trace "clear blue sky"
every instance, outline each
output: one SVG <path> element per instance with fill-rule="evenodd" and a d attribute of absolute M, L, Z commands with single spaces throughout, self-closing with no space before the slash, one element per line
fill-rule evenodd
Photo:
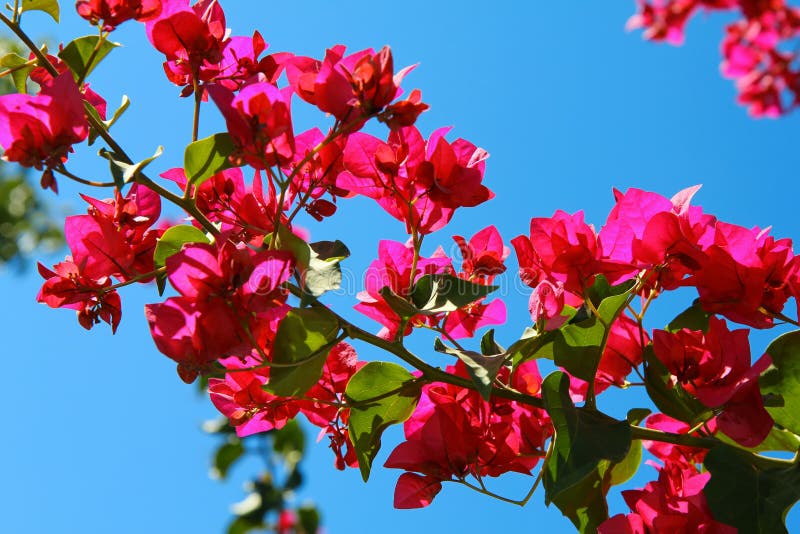
<path fill-rule="evenodd" d="M 471 235 L 491 222 L 509 239 L 526 231 L 531 216 L 549 216 L 556 209 L 585 210 L 589 220 L 600 226 L 612 204 L 611 188 L 641 187 L 668 195 L 691 184 L 704 183 L 697 201 L 720 218 L 744 225 L 773 225 L 775 235 L 800 238 L 796 214 L 800 188 L 797 172 L 798 115 L 777 121 L 753 121 L 735 102 L 733 85 L 720 77 L 718 45 L 724 19 L 700 17 L 690 25 L 684 48 L 653 45 L 623 30 L 635 2 L 355 2 L 287 2 L 223 0 L 234 35 L 248 35 L 257 27 L 274 49 L 321 57 L 326 47 L 341 42 L 353 50 L 391 44 L 397 66 L 421 63 L 403 84 L 408 90 L 418 86 L 432 109 L 419 120 L 425 134 L 442 125 L 455 125 L 452 135 L 467 138 L 491 153 L 485 182 L 498 197 L 477 208 L 458 212 L 452 224 L 429 240 L 426 254 L 438 243 L 450 251 L 452 234 Z M 49 310 L 33 301 L 41 279 L 32 268 L 23 276 L 1 273 L 5 413 L 0 447 L 1 497 L 4 533 L 65 533 L 219 532 L 229 519 L 227 506 L 242 497 L 241 485 L 257 465 L 240 465 L 225 485 L 207 478 L 209 458 L 216 441 L 200 432 L 200 422 L 216 414 L 211 404 L 179 381 L 172 362 L 158 353 L 149 337 L 141 307 L 157 298 L 151 287 L 123 291 L 123 322 L 116 336 L 102 326 L 87 334 L 71 312 Z M 313 498 L 320 506 L 328 533 L 482 532 L 492 528 L 507 531 L 569 532 L 571 527 L 555 508 L 544 509 L 541 491 L 524 510 L 448 485 L 430 508 L 418 511 L 393 511 L 392 494 L 398 471 L 377 469 L 366 486 L 356 471 L 336 472 L 328 449 L 322 444 L 311 448 L 307 483 L 298 499 Z M 160 171 L 179 165 L 190 135 L 191 105 L 161 74 L 162 57 L 148 45 L 141 25 L 126 22 L 114 36 L 124 44 L 92 75 L 92 86 L 114 105 L 127 93 L 134 105 L 114 131 L 130 153 L 144 159 L 163 143 L 167 151 L 152 167 Z M 365 199 L 342 203 L 339 214 L 325 227 L 307 223 L 316 239 L 342 238 L 354 253 L 347 266 L 359 274 L 375 256 L 379 238 L 405 240 L 402 225 Z M 58 28 L 43 14 L 25 15 L 32 35 L 64 41 L 92 30 L 73 13 L 71 2 L 63 1 L 63 24 Z M 526 294 L 509 294 L 510 323 L 499 330 L 499 340 L 511 340 L 527 324 Z M 105 167 L 87 149 L 70 159 L 79 174 L 105 179 Z M 71 214 L 85 209 L 74 188 L 62 180 L 61 194 L 51 202 Z M 524 495 L 531 481 L 513 476 L 496 487 L 513 497 Z M 223 130 L 223 123 L 209 106 L 200 125 L 204 135 Z M 620 415 L 631 401 L 613 394 L 600 407 Z M 381 464 L 400 435 L 398 428 L 388 434 L 376 464 Z M 445 361 L 428 351 L 430 339 L 422 338 L 412 346 L 440 366 Z M 662 324 L 677 310 L 666 303 L 657 307 L 656 324 Z M 641 486 L 656 473 L 643 465 L 636 479 Z M 755 337 L 753 353 L 758 356 L 769 338 Z M 350 309 L 352 294 L 333 300 L 342 309 Z M 364 359 L 385 357 L 372 350 L 360 348 Z M 300 126 L 310 126 L 315 115 L 299 115 Z M 618 496 L 611 495 L 613 510 L 625 511 Z M 366 327 L 378 329 L 370 320 L 348 313 Z M 789 525 L 800 525 L 800 513 L 792 512 Z"/>

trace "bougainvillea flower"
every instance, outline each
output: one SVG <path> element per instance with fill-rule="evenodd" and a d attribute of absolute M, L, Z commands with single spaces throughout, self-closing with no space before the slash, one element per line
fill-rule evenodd
<path fill-rule="evenodd" d="M 394 130 L 414 125 L 420 114 L 429 109 L 430 106 L 421 101 L 421 93 L 418 89 L 414 89 L 405 100 L 398 101 L 390 105 L 379 115 L 378 119 L 386 124 L 390 129 Z"/>
<path fill-rule="evenodd" d="M 382 324 L 385 328 L 380 335 L 390 340 L 396 336 L 401 323 L 400 318 L 380 293 L 383 288 L 387 287 L 396 295 L 403 298 L 408 296 L 415 282 L 423 275 L 452 272 L 451 260 L 444 255 L 443 251 L 438 251 L 430 258 L 419 257 L 412 277 L 412 269 L 414 254 L 413 247 L 409 244 L 383 240 L 379 242 L 378 259 L 371 263 L 365 274 L 365 290 L 356 295 L 360 301 L 354 308 Z M 434 319 L 427 316 L 419 315 L 411 318 L 404 334 L 409 334 L 413 325 L 419 322 L 426 323 Z"/>
<path fill-rule="evenodd" d="M 567 291 L 577 295 L 582 295 L 585 288 L 591 286 L 595 274 L 599 272 L 600 249 L 593 226 L 585 224 L 582 211 L 571 215 L 559 210 L 550 218 L 535 218 L 530 221 L 530 237 L 520 236 L 512 240 L 519 260 L 523 280 L 534 288 L 543 277 L 561 283 Z"/>
<path fill-rule="evenodd" d="M 344 172 L 337 178 L 337 187 L 375 199 L 391 215 L 406 223 L 407 230 L 428 234 L 446 225 L 457 207 L 472 207 L 492 198 L 493 194 L 482 183 L 488 153 L 461 138 L 451 144 L 443 138 L 448 129 L 438 129 L 426 143 L 416 128 L 410 127 L 391 132 L 387 143 L 369 135 L 358 132 L 349 136 L 344 153 Z"/>
<path fill-rule="evenodd" d="M 700 473 L 695 466 L 683 463 L 667 462 L 659 471 L 658 480 L 648 483 L 643 489 L 622 491 L 622 495 L 632 512 L 626 516 L 621 514 L 613 517 L 598 526 L 598 533 L 603 534 L 680 532 L 705 532 L 719 534 L 735 534 L 737 529 L 714 520 L 703 492 L 704 487 L 710 477 L 710 472 Z"/>
<path fill-rule="evenodd" d="M 546 414 L 543 410 L 500 399 L 485 402 L 477 392 L 448 384 L 432 384 L 424 387 L 416 411 L 404 425 L 406 440 L 394 449 L 384 465 L 420 474 L 411 477 L 402 475 L 395 490 L 395 506 L 405 508 L 422 507 L 428 505 L 441 488 L 439 483 L 453 478 L 460 479 L 468 475 L 481 476 L 497 476 L 510 471 L 528 474 L 543 454 L 544 443 L 553 431 Z M 525 377 L 514 380 L 514 385 L 530 394 L 538 394 L 542 382 L 534 361 L 524 363 L 517 372 Z M 466 376 L 463 364 L 459 362 L 455 367 L 447 367 L 448 372 Z M 509 380 L 506 372 L 502 379 Z"/>
<path fill-rule="evenodd" d="M 230 371 L 225 374 L 224 379 L 210 378 L 208 387 L 211 401 L 218 410 L 229 419 L 231 425 L 235 427 L 237 435 L 242 437 L 281 428 L 299 413 L 298 402 L 291 398 L 282 398 L 269 393 L 262 388 L 268 381 L 269 367 L 256 368 L 262 363 L 257 358 L 245 358 L 244 360 L 234 357 L 225 359 L 221 362 Z"/>
<path fill-rule="evenodd" d="M 85 273 L 96 278 L 114 276 L 123 281 L 154 271 L 153 253 L 160 231 L 152 229 L 160 214 L 160 196 L 145 186 L 134 184 L 124 197 L 117 189 L 115 198 L 102 201 L 83 195 L 83 199 L 89 203 L 88 215 L 68 216 L 65 222 L 65 237 L 75 261 Z"/>
<path fill-rule="evenodd" d="M 231 91 L 221 86 L 215 85 L 208 88 L 209 93 L 226 119 L 227 126 L 236 147 L 235 157 L 258 169 L 263 169 L 280 164 L 287 164 L 294 154 L 295 144 L 290 109 L 290 94 L 286 91 L 281 91 L 268 82 L 258 82 L 246 86 L 235 96 Z"/>
<path fill-rule="evenodd" d="M 300 98 L 316 106 L 322 111 L 329 113 L 344 124 L 358 123 L 350 127 L 359 128 L 359 119 L 364 119 L 380 111 L 402 93 L 398 86 L 403 78 L 413 67 L 404 69 L 395 75 L 391 50 L 386 46 L 376 53 L 373 49 L 366 49 L 347 56 L 343 45 L 337 45 L 327 51 L 323 62 L 306 57 L 298 57 L 287 64 L 286 71 L 291 85 Z"/>
<path fill-rule="evenodd" d="M 192 381 L 200 373 L 205 372 L 213 361 L 223 357 L 248 355 L 264 346 L 289 308 L 284 304 L 288 294 L 281 284 L 287 280 L 293 270 L 294 260 L 289 254 L 281 251 L 256 252 L 243 245 L 238 247 L 226 242 L 218 246 L 196 243 L 185 245 L 183 249 L 167 259 L 166 265 L 169 281 L 181 296 L 168 298 L 164 303 L 147 305 L 146 313 L 153 337 L 160 351 L 179 363 L 179 373 L 184 380 Z"/>
<path fill-rule="evenodd" d="M 157 16 L 161 9 L 161 0 L 76 0 L 76 9 L 79 15 L 94 25 L 103 22 L 102 27 L 104 31 L 113 31 L 115 27 L 128 20 L 147 21 Z"/>
<path fill-rule="evenodd" d="M 461 236 L 452 236 L 458 246 L 463 259 L 461 269 L 469 280 L 483 279 L 490 283 L 494 277 L 505 272 L 506 268 L 504 262 L 510 253 L 510 249 L 503 244 L 502 237 L 496 227 L 492 225 L 476 233 L 468 242 Z"/>
<path fill-rule="evenodd" d="M 45 282 L 37 296 L 37 301 L 44 303 L 53 308 L 66 308 L 76 310 L 79 322 L 86 330 L 90 329 L 101 320 L 111 325 L 114 334 L 121 319 L 121 300 L 115 289 L 109 289 L 111 283 L 109 278 L 105 277 L 98 279 L 87 277 L 71 259 L 66 260 L 55 265 L 52 271 L 38 263 L 39 273 L 45 278 Z"/>
<path fill-rule="evenodd" d="M 671 200 L 657 194 L 636 189 L 630 189 L 624 193 L 614 190 L 616 202 L 598 236 L 603 254 L 603 272 L 613 285 L 633 276 L 643 269 L 655 271 L 646 275 L 650 286 L 658 285 L 671 290 L 680 285 L 685 277 L 699 268 L 700 262 L 704 257 L 702 250 L 713 240 L 715 217 L 703 214 L 699 207 L 690 206 L 689 202 L 700 186 L 694 186 L 679 192 Z"/>
<path fill-rule="evenodd" d="M 83 98 L 70 72 L 66 72 L 54 78 L 51 83 L 42 86 L 41 91 L 35 96 L 14 93 L 0 96 L 0 145 L 4 150 L 3 159 L 37 169 L 50 168 L 65 162 L 73 144 L 82 142 L 88 136 L 88 124 L 84 115 Z"/>
<path fill-rule="evenodd" d="M 758 376 L 769 366 L 770 360 L 768 356 L 763 357 L 751 367 L 750 363 L 749 330 L 743 329 L 729 331 L 724 321 L 712 316 L 707 333 L 683 329 L 673 334 L 655 329 L 653 337 L 654 352 L 684 389 L 695 396 L 704 405 L 718 412 L 717 423 L 720 430 L 736 441 L 748 447 L 758 445 L 768 434 L 773 424 L 772 419 L 764 408 L 758 385 Z"/>
<path fill-rule="evenodd" d="M 341 342 L 332 348 L 326 360 L 320 380 L 307 392 L 306 396 L 316 401 L 299 401 L 301 411 L 311 423 L 321 428 L 320 439 L 324 435 L 328 436 L 330 447 L 334 453 L 336 469 L 343 470 L 347 466 L 356 467 L 358 463 L 347 425 L 349 420 L 349 408 L 343 408 L 335 405 L 343 403 L 346 386 L 350 379 L 366 362 L 360 361 L 354 348 L 349 343 Z"/>
<path fill-rule="evenodd" d="M 776 239 L 769 235 L 769 229 L 761 230 L 757 228 L 749 229 L 720 221 L 716 225 L 713 243 L 705 251 L 705 258 L 690 282 L 697 287 L 701 304 L 705 310 L 723 315 L 731 320 L 757 328 L 768 328 L 774 324 L 774 315 L 781 312 L 792 291 L 791 280 L 796 276 L 797 264 L 792 251 L 792 242 L 788 239 Z"/>
<path fill-rule="evenodd" d="M 249 242 L 257 246 L 264 237 L 272 232 L 277 209 L 277 200 L 275 192 L 272 187 L 264 194 L 260 172 L 255 173 L 251 189 L 246 186 L 242 170 L 237 167 L 219 172 L 203 182 L 200 186 L 192 186 L 192 191 L 198 208 L 210 221 L 221 223 L 220 231 L 224 235 L 237 241 Z M 159 176 L 174 182 L 184 189 L 188 183 L 183 168 L 175 168 L 167 171 Z"/>
<path fill-rule="evenodd" d="M 327 193 L 333 197 L 350 195 L 349 191 L 336 187 L 336 178 L 344 170 L 343 163 L 343 153 L 345 138 L 337 137 L 331 141 L 326 142 L 326 136 L 317 128 L 313 128 L 295 136 L 295 154 L 289 165 L 284 169 L 284 173 L 288 176 L 294 175 L 289 192 L 292 197 L 299 195 L 303 196 L 307 195 L 311 199 L 317 200 Z"/>
<path fill-rule="evenodd" d="M 161 14 L 145 23 L 148 38 L 155 48 L 167 56 L 164 68 L 168 79 L 177 85 L 185 85 L 197 81 L 208 81 L 219 75 L 221 69 L 222 53 L 228 38 L 224 13 L 217 0 L 200 0 L 191 7 L 189 0 L 162 0 Z"/>

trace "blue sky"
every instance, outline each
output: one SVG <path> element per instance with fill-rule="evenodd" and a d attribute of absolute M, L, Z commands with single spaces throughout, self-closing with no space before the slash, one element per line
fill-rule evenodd
<path fill-rule="evenodd" d="M 325 48 L 341 42 L 353 50 L 391 45 L 397 66 L 421 63 L 402 85 L 408 90 L 418 86 L 431 109 L 417 124 L 425 134 L 440 126 L 454 125 L 450 138 L 463 137 L 490 151 L 485 182 L 497 198 L 479 207 L 458 212 L 451 225 L 427 240 L 425 254 L 440 244 L 451 250 L 453 233 L 468 236 L 494 223 L 507 240 L 526 231 L 530 217 L 581 209 L 599 228 L 612 204 L 611 188 L 639 187 L 668 195 L 695 183 L 705 184 L 696 201 L 721 219 L 748 226 L 773 226 L 776 236 L 800 238 L 796 214 L 800 185 L 796 170 L 797 116 L 775 121 L 754 121 L 735 102 L 733 83 L 720 77 L 718 45 L 725 17 L 699 17 L 689 26 L 686 46 L 679 48 L 652 44 L 623 29 L 634 2 L 471 2 L 304 2 L 302 8 L 290 2 L 222 0 L 234 35 L 247 35 L 259 28 L 272 49 L 321 57 Z M 158 353 L 149 337 L 141 307 L 158 299 L 152 287 L 123 291 L 123 322 L 115 337 L 104 326 L 84 332 L 71 312 L 47 309 L 33 301 L 41 281 L 33 268 L 23 275 L 1 273 L 6 405 L 0 456 L 4 531 L 38 533 L 219 532 L 229 519 L 227 506 L 242 497 L 241 485 L 258 464 L 240 464 L 225 485 L 209 480 L 206 470 L 216 441 L 200 432 L 200 423 L 216 414 L 211 404 L 179 381 L 172 362 Z M 336 472 L 326 446 L 310 447 L 307 484 L 298 498 L 317 501 L 329 533 L 479 532 L 487 529 L 569 531 L 571 526 L 556 509 L 544 509 L 541 489 L 524 510 L 497 502 L 460 487 L 446 486 L 430 508 L 417 511 L 393 511 L 392 494 L 398 471 L 376 469 L 366 486 L 356 471 Z M 151 167 L 158 172 L 179 165 L 191 131 L 191 104 L 161 74 L 162 57 L 150 47 L 139 24 L 125 23 L 114 35 L 123 44 L 92 74 L 91 85 L 113 105 L 126 93 L 134 104 L 114 131 L 129 153 L 145 159 L 162 143 L 167 150 Z M 337 215 L 323 226 L 306 223 L 315 238 L 344 240 L 354 254 L 347 262 L 357 281 L 376 253 L 378 239 L 405 240 L 403 226 L 366 199 L 343 202 Z M 71 10 L 71 2 L 63 2 L 63 25 L 57 26 L 42 13 L 25 15 L 29 33 L 61 42 L 93 31 Z M 510 341 L 527 325 L 526 294 L 509 292 L 509 323 L 498 330 L 498 339 Z M 105 180 L 106 167 L 89 150 L 81 149 L 69 162 L 78 174 Z M 50 198 L 56 212 L 73 213 L 85 210 L 75 188 L 61 180 L 61 195 Z M 518 498 L 528 490 L 530 479 L 512 476 L 497 483 L 499 491 Z M 600 407 L 619 416 L 632 404 L 626 395 L 612 394 L 600 398 Z M 209 135 L 225 128 L 212 107 L 204 109 L 200 134 Z M 430 350 L 430 339 L 417 335 L 411 346 L 439 366 L 446 362 Z M 666 302 L 655 307 L 654 325 L 664 323 L 679 310 Z M 297 129 L 313 125 L 320 117 L 297 108 Z M 388 433 L 378 465 L 401 435 L 398 427 Z M 330 300 L 344 311 L 354 303 L 353 293 Z M 770 337 L 754 336 L 752 353 L 759 356 Z M 644 465 L 635 479 L 640 487 L 656 473 Z M 377 331 L 378 325 L 348 310 L 347 316 Z M 359 347 L 363 359 L 387 358 L 371 349 Z M 611 496 L 612 510 L 625 511 L 617 494 Z M 800 525 L 800 513 L 794 511 L 789 524 Z"/>

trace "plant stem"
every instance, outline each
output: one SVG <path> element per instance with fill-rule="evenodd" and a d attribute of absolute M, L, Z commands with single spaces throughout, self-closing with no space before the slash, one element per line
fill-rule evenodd
<path fill-rule="evenodd" d="M 53 168 L 54 171 L 72 180 L 85 185 L 96 187 L 115 187 L 117 183 L 113 182 L 97 182 L 88 180 L 75 175 L 67 170 L 62 164 L 58 166 Z"/>

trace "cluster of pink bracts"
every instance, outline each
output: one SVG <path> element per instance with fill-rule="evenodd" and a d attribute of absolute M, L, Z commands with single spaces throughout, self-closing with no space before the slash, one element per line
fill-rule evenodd
<path fill-rule="evenodd" d="M 724 58 L 721 67 L 723 74 L 736 81 L 739 102 L 748 107 L 751 114 L 756 117 L 778 117 L 800 104 L 800 59 L 796 44 L 800 36 L 800 8 L 790 6 L 786 0 L 638 0 L 639 12 L 630 19 L 627 26 L 631 29 L 643 28 L 645 38 L 657 41 L 665 41 L 677 45 L 684 41 L 684 26 L 694 14 L 702 10 L 715 11 L 738 12 L 741 18 L 727 25 L 721 47 Z"/>
<path fill-rule="evenodd" d="M 158 224 L 162 198 L 140 183 L 104 202 L 85 196 L 89 213 L 66 218 L 66 238 L 72 255 L 51 270 L 39 266 L 46 281 L 37 299 L 51 306 L 75 309 L 84 328 L 104 320 L 116 330 L 122 314 L 117 287 L 165 276 L 177 294 L 145 309 L 158 350 L 177 362 L 179 375 L 187 383 L 222 366 L 225 377 L 208 380 L 212 401 L 242 436 L 278 428 L 301 412 L 329 436 L 339 469 L 358 464 L 348 434 L 349 409 L 344 394 L 348 381 L 361 366 L 353 347 L 342 341 L 331 349 L 320 380 L 303 399 L 280 397 L 264 391 L 277 328 L 290 309 L 286 286 L 299 260 L 289 251 L 269 247 L 278 226 L 289 227 L 301 207 L 319 221 L 334 214 L 341 199 L 361 194 L 373 199 L 414 237 L 407 243 L 381 241 L 355 308 L 384 326 L 379 336 L 392 342 L 420 327 L 437 330 L 452 340 L 473 337 L 480 327 L 506 322 L 503 301 L 480 299 L 458 310 L 401 318 L 385 297 L 385 288 L 405 299 L 422 275 L 446 274 L 487 286 L 505 271 L 509 249 L 493 225 L 469 238 L 453 236 L 462 256 L 455 264 L 440 247 L 429 257 L 419 256 L 418 238 L 445 227 L 457 208 L 475 206 L 494 196 L 482 183 L 487 152 L 464 140 L 446 141 L 447 129 L 437 130 L 426 140 L 413 123 L 426 108 L 417 90 L 401 101 L 399 84 L 410 68 L 395 73 L 389 48 L 346 54 L 342 45 L 329 49 L 322 60 L 283 53 L 262 56 L 267 46 L 261 36 L 231 37 L 217 0 L 77 1 L 79 14 L 108 31 L 128 19 L 144 20 L 150 42 L 165 55 L 165 75 L 187 95 L 209 96 L 225 118 L 235 148 L 232 161 L 252 167 L 252 181 L 238 168 L 225 170 L 196 186 L 188 183 L 183 169 L 170 169 L 160 176 L 188 191 L 198 209 L 219 231 L 204 243 L 187 243 L 158 269 L 152 255 L 165 226 Z M 567 319 L 566 306 L 581 307 L 600 274 L 613 285 L 637 278 L 641 299 L 648 304 L 662 292 L 694 286 L 702 309 L 713 314 L 707 330 L 644 331 L 636 314 L 623 314 L 612 324 L 593 388 L 597 394 L 611 386 L 624 387 L 650 345 L 672 378 L 714 414 L 702 431 L 719 432 L 747 447 L 761 443 L 773 425 L 763 406 L 756 378 L 769 363 L 768 355 L 751 364 L 747 329 L 730 330 L 727 321 L 765 329 L 782 319 L 787 299 L 800 296 L 800 262 L 789 240 L 720 221 L 689 203 L 697 188 L 689 188 L 671 199 L 636 189 L 615 193 L 616 203 L 599 233 L 579 213 L 532 219 L 529 234 L 512 239 L 523 281 L 532 288 L 530 315 L 540 333 L 559 328 Z M 475 390 L 433 382 L 424 386 L 417 408 L 405 424 L 405 440 L 390 454 L 385 466 L 406 470 L 398 482 L 394 504 L 404 508 L 427 506 L 446 480 L 499 475 L 511 471 L 529 474 L 543 456 L 554 429 L 545 410 L 504 399 L 484 400 Z M 89 134 L 83 101 L 99 109 L 102 99 L 58 65 L 61 75 L 33 78 L 42 86 L 39 94 L 0 96 L 0 140 L 6 159 L 48 171 L 66 161 L 68 153 Z M 647 447 L 661 462 L 658 479 L 640 490 L 623 492 L 632 514 L 610 518 L 600 532 L 728 531 L 712 519 L 701 490 L 710 475 L 698 471 L 703 452 L 655 442 Z M 731 25 L 730 34 L 741 29 L 743 50 L 729 55 L 744 70 L 745 49 L 753 51 L 770 31 L 782 37 L 795 13 L 779 1 L 757 8 L 743 2 L 646 2 L 634 24 L 647 27 L 649 38 L 677 40 L 688 15 L 697 7 L 745 9 L 748 21 Z M 328 134 L 316 129 L 294 133 L 290 103 L 295 95 L 336 120 Z M 519 392 L 538 397 L 542 382 L 535 360 L 501 371 L 498 380 Z M 689 426 L 657 413 L 645 421 L 652 428 L 687 434 Z M 358 131 L 373 117 L 388 125 L 386 140 Z M 575 377 L 570 386 L 575 401 L 585 398 L 589 385 Z M 446 369 L 451 374 L 468 377 L 463 362 Z M 774 102 L 756 110 L 770 114 L 783 108 Z M 278 194 L 280 178 L 290 177 L 287 189 Z"/>

